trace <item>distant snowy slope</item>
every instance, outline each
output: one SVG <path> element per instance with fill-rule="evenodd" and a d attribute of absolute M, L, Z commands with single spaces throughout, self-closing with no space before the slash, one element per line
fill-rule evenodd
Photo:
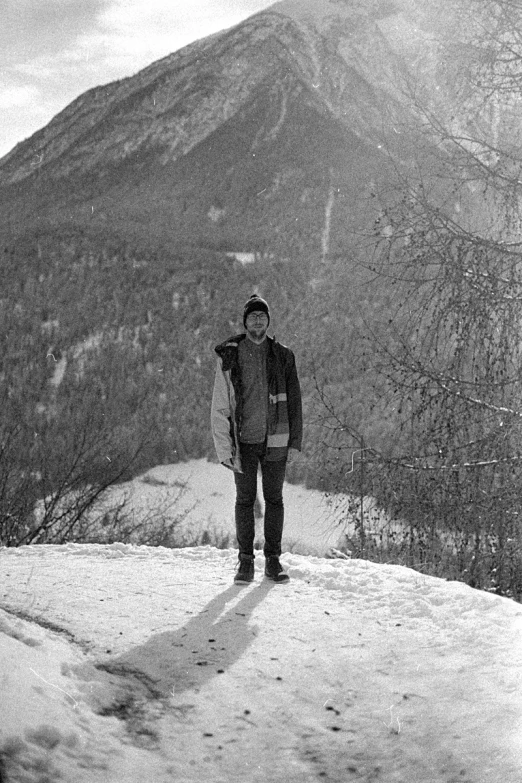
<path fill-rule="evenodd" d="M 263 557 L 256 557 L 256 582 L 243 589 L 232 584 L 236 552 L 205 547 L 177 550 L 119 545 L 69 545 L 0 549 L 0 757 L 8 783 L 38 783 L 61 780 L 71 783 L 200 783 L 281 783 L 380 781 L 387 783 L 514 783 L 522 779 L 522 607 L 511 601 L 395 566 L 383 566 L 360 560 L 330 560 L 293 554 L 282 556 L 292 581 L 278 586 L 262 578 Z"/>
<path fill-rule="evenodd" d="M 227 538 L 232 546 L 235 537 L 234 516 L 235 490 L 233 474 L 218 464 L 201 459 L 170 465 L 158 466 L 139 477 L 114 489 L 111 495 L 112 502 L 117 503 L 120 498 L 127 497 L 131 512 L 139 517 L 158 509 L 164 509 L 171 518 L 178 516 L 183 517 L 180 533 L 190 541 L 196 541 L 203 531 L 208 530 L 213 536 L 210 542 Z M 330 503 L 320 491 L 309 490 L 302 486 L 286 483 L 284 490 L 285 512 L 285 525 L 283 535 L 283 548 L 301 554 L 324 555 L 330 548 L 339 546 L 345 528 L 343 514 Z M 256 531 L 259 541 L 262 537 L 262 522 L 258 521 Z"/>

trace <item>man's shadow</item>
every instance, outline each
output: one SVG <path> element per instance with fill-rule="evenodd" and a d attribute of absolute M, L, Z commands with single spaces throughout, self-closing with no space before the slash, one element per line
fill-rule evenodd
<path fill-rule="evenodd" d="M 97 668 L 114 675 L 132 677 L 140 681 L 154 698 L 167 698 L 189 689 L 198 691 L 205 682 L 226 672 L 245 652 L 256 636 L 256 626 L 248 623 L 255 607 L 261 603 L 273 586 L 274 582 L 264 581 L 260 585 L 250 588 L 238 602 L 234 601 L 231 606 L 227 606 L 242 588 L 233 585 L 214 598 L 194 617 L 178 630 L 163 632 L 152 637 L 146 642 L 103 664 L 98 664 Z"/>

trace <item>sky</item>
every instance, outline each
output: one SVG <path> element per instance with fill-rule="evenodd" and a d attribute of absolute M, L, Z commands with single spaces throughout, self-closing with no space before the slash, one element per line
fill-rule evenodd
<path fill-rule="evenodd" d="M 56 114 L 87 89 L 132 75 L 156 60 L 173 52 L 194 41 L 233 26 L 249 16 L 273 4 L 273 0 L 0 0 L 0 158 L 8 153 L 15 145 L 46 125 Z"/>

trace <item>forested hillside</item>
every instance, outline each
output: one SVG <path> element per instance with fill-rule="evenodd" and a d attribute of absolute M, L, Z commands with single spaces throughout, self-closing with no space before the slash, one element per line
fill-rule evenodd
<path fill-rule="evenodd" d="M 112 238 L 74 234 L 58 237 L 49 232 L 3 248 L 2 345 L 3 376 L 9 379 L 9 419 L 36 431 L 53 432 L 47 447 L 60 453 L 58 432 L 71 432 L 70 416 L 77 427 L 95 420 L 104 432 L 120 432 L 126 443 L 143 446 L 132 471 L 163 462 L 212 455 L 212 443 L 209 431 L 209 408 L 215 365 L 214 346 L 224 338 L 242 330 L 241 307 L 254 289 L 266 296 L 272 309 L 272 332 L 295 350 L 309 412 L 317 383 L 344 387 L 343 393 L 366 401 L 371 383 L 371 357 L 363 346 L 364 319 L 382 308 L 384 295 L 372 300 L 371 288 L 363 284 L 363 270 L 341 266 L 336 283 L 327 275 L 310 280 L 310 267 L 299 258 L 262 258 L 247 266 L 223 253 L 197 248 L 180 248 L 167 253 L 135 251 Z M 306 419 L 310 432 L 307 449 L 312 465 L 306 472 L 309 482 L 319 482 L 312 458 L 319 445 L 310 414 Z"/>

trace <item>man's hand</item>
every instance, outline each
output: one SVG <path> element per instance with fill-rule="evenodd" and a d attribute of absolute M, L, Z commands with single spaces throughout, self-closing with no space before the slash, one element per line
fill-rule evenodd
<path fill-rule="evenodd" d="M 288 449 L 287 458 L 287 464 L 291 464 L 295 461 L 298 454 L 298 450 L 291 447 Z"/>

